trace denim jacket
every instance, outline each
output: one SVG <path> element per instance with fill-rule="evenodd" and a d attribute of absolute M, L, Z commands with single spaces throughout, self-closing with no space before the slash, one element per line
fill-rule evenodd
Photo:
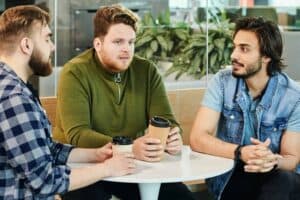
<path fill-rule="evenodd" d="M 282 134 L 287 127 L 288 121 L 296 106 L 299 106 L 300 102 L 300 89 L 297 83 L 292 80 L 284 73 L 277 73 L 270 78 L 265 92 L 256 108 L 257 127 L 256 128 L 257 131 L 256 136 L 259 140 L 264 141 L 270 137 L 271 141 L 270 149 L 275 153 L 279 153 L 280 149 L 280 143 Z M 245 82 L 243 79 L 233 77 L 231 70 L 223 70 L 216 75 L 219 82 L 217 84 L 220 93 L 212 98 L 220 98 L 220 110 L 221 114 L 217 132 L 217 137 L 228 142 L 238 144 L 242 144 L 245 131 L 247 131 L 247 115 L 247 90 Z M 231 175 L 232 171 L 227 173 L 207 180 L 208 185 L 210 190 L 220 199 L 221 194 Z M 202 104 L 205 106 L 208 100 L 208 98 L 204 98 L 204 102 Z"/>

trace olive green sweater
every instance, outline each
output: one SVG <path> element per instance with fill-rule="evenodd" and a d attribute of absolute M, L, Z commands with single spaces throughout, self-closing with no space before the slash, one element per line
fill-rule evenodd
<path fill-rule="evenodd" d="M 169 104 L 162 79 L 153 63 L 141 58 L 135 56 L 129 67 L 125 72 L 117 73 L 112 73 L 105 70 L 102 66 L 94 50 L 90 49 L 66 63 L 61 73 L 58 89 L 58 96 L 56 122 L 53 138 L 61 142 L 71 144 L 80 147 L 98 147 L 103 145 L 112 140 L 112 136 L 121 135 L 132 137 L 133 139 L 143 134 L 145 129 L 147 129 L 149 119 L 155 115 L 162 116 L 170 120 L 173 126 L 178 126 Z"/>

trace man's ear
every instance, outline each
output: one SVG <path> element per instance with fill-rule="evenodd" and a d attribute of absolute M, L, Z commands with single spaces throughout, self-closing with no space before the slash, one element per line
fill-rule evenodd
<path fill-rule="evenodd" d="M 263 56 L 262 59 L 262 63 L 268 64 L 271 60 L 271 58 L 266 56 Z"/>
<path fill-rule="evenodd" d="M 100 51 L 102 43 L 101 39 L 99 37 L 95 37 L 97 38 L 94 38 L 93 43 L 93 45 L 95 49 L 97 52 Z"/>
<path fill-rule="evenodd" d="M 20 48 L 23 53 L 28 55 L 32 55 L 31 54 L 33 50 L 33 43 L 31 39 L 27 37 L 26 37 L 22 38 L 22 39 L 20 43 Z"/>

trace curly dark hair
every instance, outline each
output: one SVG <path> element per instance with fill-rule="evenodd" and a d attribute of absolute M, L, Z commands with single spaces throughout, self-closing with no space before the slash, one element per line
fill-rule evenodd
<path fill-rule="evenodd" d="M 272 76 L 274 73 L 279 72 L 285 67 L 282 57 L 283 46 L 282 37 L 278 25 L 271 21 L 265 20 L 261 17 L 245 17 L 237 19 L 235 29 L 233 36 L 234 38 L 238 31 L 243 30 L 254 32 L 257 36 L 260 48 L 260 55 L 268 57 L 272 60 L 268 63 L 267 70 L 268 76 Z"/>

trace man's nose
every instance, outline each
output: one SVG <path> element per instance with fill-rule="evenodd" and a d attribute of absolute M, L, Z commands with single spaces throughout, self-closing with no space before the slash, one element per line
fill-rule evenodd
<path fill-rule="evenodd" d="M 236 59 L 238 59 L 239 55 L 238 51 L 235 49 L 233 49 L 233 50 L 230 57 L 231 57 L 231 60 Z"/>
<path fill-rule="evenodd" d="M 50 48 L 52 53 L 53 52 L 55 51 L 55 44 L 51 41 Z"/>
<path fill-rule="evenodd" d="M 130 44 L 125 43 L 122 47 L 122 51 L 127 51 L 125 52 L 129 51 L 130 46 L 128 45 Z"/>

